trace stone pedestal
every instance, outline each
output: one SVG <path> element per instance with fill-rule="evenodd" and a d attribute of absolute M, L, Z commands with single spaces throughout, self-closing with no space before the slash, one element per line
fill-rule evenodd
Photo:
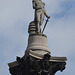
<path fill-rule="evenodd" d="M 25 54 L 22 58 L 18 57 L 17 57 L 16 61 L 8 64 L 9 66 L 9 70 L 11 74 L 12 75 L 55 75 L 56 72 L 60 70 L 61 71 L 63 71 L 65 68 L 67 58 L 65 57 L 55 57 L 51 56 L 48 46 L 47 42 L 47 38 L 46 35 L 42 34 L 31 34 L 28 39 L 28 44 L 26 49 Z"/>
<path fill-rule="evenodd" d="M 47 42 L 47 38 L 46 35 L 42 34 L 34 34 L 30 36 L 29 35 L 27 50 L 26 48 L 25 54 L 25 58 L 30 55 L 30 56 L 40 59 L 42 59 L 45 54 L 49 54 L 50 56 L 50 53 Z"/>

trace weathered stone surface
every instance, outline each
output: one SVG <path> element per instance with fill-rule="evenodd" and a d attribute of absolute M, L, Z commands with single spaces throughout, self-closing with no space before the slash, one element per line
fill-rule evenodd
<path fill-rule="evenodd" d="M 55 61 L 57 62 L 53 61 L 55 62 L 49 61 L 51 56 L 47 54 L 43 56 L 45 57 L 44 58 L 40 60 L 38 59 L 36 59 L 32 57 L 31 56 L 27 57 L 28 58 L 24 60 L 23 58 L 19 58 L 18 56 L 17 61 L 19 64 L 15 66 L 9 68 L 11 75 L 55 75 L 56 72 L 60 70 L 61 71 L 63 71 L 65 68 L 66 62 L 61 62 Z M 12 62 L 11 64 L 13 64 Z"/>
<path fill-rule="evenodd" d="M 30 36 L 28 40 L 28 45 L 26 50 L 25 53 L 26 56 L 24 57 L 27 57 L 29 55 L 36 58 L 42 59 L 45 54 L 50 54 L 49 47 L 48 49 L 47 39 L 46 35 L 42 34 L 36 34 L 31 36 Z"/>
<path fill-rule="evenodd" d="M 14 61 L 16 62 L 8 63 L 9 68 L 10 67 L 14 67 L 19 65 L 18 61 Z"/>
<path fill-rule="evenodd" d="M 28 31 L 29 35 L 34 34 L 36 34 L 37 30 L 36 31 L 36 26 L 34 21 L 33 21 L 31 22 L 30 23 L 28 29 Z"/>

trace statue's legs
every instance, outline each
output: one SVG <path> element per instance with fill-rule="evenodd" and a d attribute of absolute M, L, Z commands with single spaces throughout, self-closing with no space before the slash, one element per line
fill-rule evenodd
<path fill-rule="evenodd" d="M 44 14 L 45 13 L 41 12 L 40 19 L 40 33 L 41 31 L 41 25 L 43 24 L 44 18 Z"/>
<path fill-rule="evenodd" d="M 37 32 L 40 33 L 40 13 L 37 13 L 37 18 L 36 16 L 37 21 L 36 24 Z"/>
<path fill-rule="evenodd" d="M 35 17 L 36 15 L 35 20 L 36 18 L 35 22 L 36 20 L 36 25 L 37 33 L 40 33 L 41 29 L 41 12 L 42 11 L 38 10 L 35 12 Z"/>
<path fill-rule="evenodd" d="M 37 33 L 40 33 L 40 26 L 38 21 L 36 26 L 37 30 Z"/>
<path fill-rule="evenodd" d="M 44 14 L 45 13 L 41 12 L 40 19 L 40 25 L 42 25 L 44 20 Z"/>
<path fill-rule="evenodd" d="M 36 10 L 35 15 L 36 28 L 38 33 L 42 32 L 41 31 L 41 26 L 43 23 L 44 18 L 44 14 L 41 8 L 40 10 Z"/>

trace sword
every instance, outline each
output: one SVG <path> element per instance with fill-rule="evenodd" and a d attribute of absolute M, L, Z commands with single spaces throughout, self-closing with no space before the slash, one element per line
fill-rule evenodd
<path fill-rule="evenodd" d="M 48 17 L 46 21 L 43 29 L 42 32 L 43 33 L 47 24 L 48 20 L 49 22 Z"/>

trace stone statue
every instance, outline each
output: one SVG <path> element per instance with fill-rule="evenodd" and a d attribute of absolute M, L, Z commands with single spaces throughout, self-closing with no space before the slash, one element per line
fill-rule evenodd
<path fill-rule="evenodd" d="M 41 26 L 43 22 L 44 18 L 45 15 L 49 20 L 50 16 L 47 15 L 45 8 L 45 3 L 44 3 L 40 0 L 34 0 L 32 1 L 33 3 L 33 9 L 35 9 L 35 17 L 34 21 L 36 26 L 37 33 L 40 33 L 41 31 Z"/>
<path fill-rule="evenodd" d="M 34 20 L 29 23 L 28 31 L 29 35 L 28 40 L 27 48 L 26 48 L 24 56 L 22 58 L 18 57 L 17 56 L 16 61 L 9 63 L 8 64 L 11 75 L 55 75 L 56 72 L 60 70 L 61 71 L 63 71 L 65 68 L 66 63 L 67 59 L 66 57 L 57 57 L 51 56 L 51 53 L 48 47 L 47 38 L 48 37 L 44 34 L 43 33 L 43 32 L 45 28 L 49 18 L 51 17 L 47 15 L 45 8 L 45 4 L 40 0 L 33 0 L 33 7 L 35 10 L 35 16 Z M 45 25 L 42 32 L 41 31 L 41 26 L 43 22 L 44 18 L 45 15 L 47 18 Z"/>

